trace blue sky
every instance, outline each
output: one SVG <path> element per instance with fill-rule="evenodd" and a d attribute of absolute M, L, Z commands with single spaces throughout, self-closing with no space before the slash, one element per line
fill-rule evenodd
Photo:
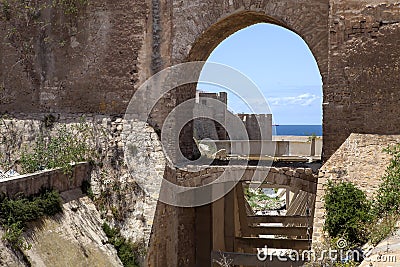
<path fill-rule="evenodd" d="M 262 23 L 254 25 L 237 32 L 228 38 L 217 47 L 207 61 L 225 64 L 238 70 L 247 76 L 258 86 L 269 103 L 274 119 L 274 123 L 282 125 L 322 125 L 322 80 L 315 59 L 305 42 L 295 33 L 275 25 Z M 243 101 L 228 92 L 228 108 L 236 113 L 250 113 Z M 197 89 L 210 92 L 226 91 L 211 85 L 199 84 Z"/>

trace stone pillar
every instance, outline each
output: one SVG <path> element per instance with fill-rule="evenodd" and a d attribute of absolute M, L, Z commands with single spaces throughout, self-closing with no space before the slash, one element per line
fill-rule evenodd
<path fill-rule="evenodd" d="M 324 216 L 325 214 L 324 204 L 323 201 L 323 197 L 325 193 L 325 189 L 324 186 L 328 180 L 325 175 L 325 172 L 321 171 L 320 171 L 318 176 L 317 189 L 315 205 L 314 216 L 313 229 L 312 244 L 313 248 L 314 248 L 320 244 L 323 243 L 324 237 L 323 227 L 325 220 Z"/>

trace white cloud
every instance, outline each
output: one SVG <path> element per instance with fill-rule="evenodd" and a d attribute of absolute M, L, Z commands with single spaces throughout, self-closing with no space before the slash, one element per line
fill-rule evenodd
<path fill-rule="evenodd" d="M 280 97 L 275 97 L 267 98 L 270 105 L 273 106 L 281 106 L 294 105 L 309 106 L 314 102 L 319 99 L 320 99 L 320 97 L 316 95 L 308 93 L 306 93 L 298 96 Z"/>

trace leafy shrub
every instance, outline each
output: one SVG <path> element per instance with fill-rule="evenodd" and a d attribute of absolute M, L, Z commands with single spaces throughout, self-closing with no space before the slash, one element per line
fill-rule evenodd
<path fill-rule="evenodd" d="M 400 212 L 400 143 L 398 145 L 385 149 L 386 152 L 393 156 L 388 167 L 387 167 L 385 175 L 382 178 L 382 182 L 377 192 L 374 203 L 374 213 L 378 216 L 382 216 L 394 214 L 394 213 L 399 214 Z"/>
<path fill-rule="evenodd" d="M 393 156 L 386 170 L 385 174 L 382 178 L 382 182 L 379 187 L 375 196 L 373 203 L 372 213 L 374 217 L 374 221 L 371 225 L 370 242 L 375 245 L 382 241 L 396 230 L 396 224 L 400 217 L 400 144 L 386 148 L 384 151 Z"/>
<path fill-rule="evenodd" d="M 9 225 L 4 225 L 5 231 L 4 235 L 3 235 L 2 239 L 8 242 L 13 248 L 28 249 L 29 247 L 30 246 L 26 245 L 22 237 L 23 231 L 23 227 L 22 227 L 20 222 L 16 222 L 18 223 L 13 223 Z"/>
<path fill-rule="evenodd" d="M 330 181 L 327 185 L 326 193 L 324 198 L 325 200 L 326 215 L 324 229 L 332 238 L 343 237 L 349 242 L 355 245 L 364 244 L 368 238 L 367 224 L 373 219 L 370 213 L 371 205 L 370 201 L 368 201 L 364 192 L 356 188 L 352 183 L 346 182 L 342 182 L 335 184 Z"/>
<path fill-rule="evenodd" d="M 28 198 L 22 197 L 15 199 L 15 200 L 4 197 L 0 202 L 0 223 L 5 230 L 5 234 L 3 235 L 3 239 L 9 242 L 10 245 L 14 248 L 21 248 L 25 249 L 28 248 L 25 244 L 22 238 L 22 234 L 26 226 L 26 222 L 34 221 L 46 215 L 50 216 L 62 212 L 61 198 L 56 191 L 44 191 L 37 196 Z"/>
<path fill-rule="evenodd" d="M 397 215 L 393 215 L 391 216 L 387 216 L 383 218 L 375 220 L 371 225 L 371 231 L 370 235 L 369 240 L 371 244 L 376 245 L 385 239 L 393 233 L 396 229 L 396 225 L 398 220 L 399 220 L 399 216 Z"/>
<path fill-rule="evenodd" d="M 137 261 L 137 257 L 143 253 L 143 245 L 133 243 L 126 239 L 121 235 L 119 230 L 115 228 L 111 228 L 107 223 L 104 223 L 102 228 L 108 238 L 108 242 L 114 246 L 117 251 L 118 256 L 125 267 L 136 267 L 140 265 Z"/>
<path fill-rule="evenodd" d="M 80 126 L 75 129 L 68 129 L 65 125 L 60 127 L 55 136 L 48 138 L 40 137 L 33 146 L 32 152 L 24 151 L 21 156 L 20 161 L 21 166 L 24 173 L 30 173 L 45 169 L 59 168 L 63 168 L 66 173 L 72 172 L 72 168 L 71 163 L 85 161 L 89 161 L 93 154 L 93 150 L 86 139 L 87 139 L 87 126 Z"/>
<path fill-rule="evenodd" d="M 400 144 L 386 148 L 384 151 L 393 156 L 386 170 L 385 174 L 382 178 L 382 181 L 372 202 L 366 200 L 365 194 L 350 183 L 342 183 L 336 184 L 329 182 L 326 192 L 325 198 L 326 218 L 324 229 L 331 237 L 343 236 L 349 241 L 355 244 L 361 244 L 368 240 L 374 246 L 386 238 L 396 230 L 396 225 L 400 218 Z"/>

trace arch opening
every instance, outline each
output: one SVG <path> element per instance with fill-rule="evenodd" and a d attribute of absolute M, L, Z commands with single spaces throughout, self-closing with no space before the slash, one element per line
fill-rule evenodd
<path fill-rule="evenodd" d="M 240 117 L 246 125 L 257 124 L 252 128 L 253 132 L 258 128 L 267 132 L 265 140 L 293 141 L 290 145 L 289 151 L 284 151 L 285 156 L 314 156 L 314 160 L 320 160 L 322 153 L 322 79 L 317 62 L 306 42 L 295 32 L 270 21 L 258 23 L 259 20 L 253 19 L 256 23 L 237 31 L 232 35 L 226 30 L 223 35 L 230 35 L 218 44 L 222 35 L 211 43 L 202 41 L 199 42 L 207 45 L 207 49 L 201 49 L 201 51 L 208 62 L 220 63 L 236 69 L 251 79 L 259 88 L 269 105 L 252 110 L 247 103 L 257 101 L 243 91 L 239 93 L 229 89 L 200 82 L 197 86 L 197 93 L 196 98 L 202 97 L 219 99 L 228 108 L 222 111 L 220 107 L 207 107 L 219 116 L 223 116 L 227 113 L 233 113 Z M 206 63 L 200 76 L 200 81 L 207 80 L 208 71 Z M 215 140 L 219 135 L 215 134 L 211 136 L 194 136 L 199 140 L 206 138 Z M 198 128 L 205 128 L 199 123 L 194 122 L 194 133 L 199 134 Z M 221 26 L 216 25 L 217 29 L 224 30 L 227 24 L 226 22 L 221 22 Z M 249 135 L 250 140 L 260 139 L 259 134 L 255 137 L 250 130 Z M 252 122 L 251 117 L 258 117 L 258 122 Z M 199 100 L 199 105 L 207 100 Z M 257 116 L 272 114 L 272 118 L 268 116 Z M 208 48 L 215 48 L 209 53 Z M 269 123 L 271 127 L 263 127 Z M 197 54 L 192 50 L 191 55 Z M 217 30 L 213 29 L 208 32 Z"/>
<path fill-rule="evenodd" d="M 207 120 L 207 125 L 200 121 L 193 121 L 194 139 L 203 145 L 212 144 L 215 151 L 226 150 L 218 156 L 224 155 L 227 160 L 245 158 L 251 164 L 256 161 L 258 167 L 260 161 L 271 162 L 271 157 L 275 167 L 304 168 L 312 168 L 316 173 L 320 165 L 322 150 L 322 79 L 318 64 L 311 49 L 300 35 L 280 21 L 256 12 L 242 12 L 224 19 L 210 27 L 193 45 L 188 58 L 189 61 L 205 61 L 225 64 L 238 70 L 246 75 L 257 84 L 270 106 L 259 109 L 266 112 L 261 114 L 247 108 L 246 102 L 241 97 L 226 89 L 217 86 L 198 83 L 196 90 L 197 105 L 207 105 L 207 98 L 219 99 L 224 105 L 206 108 L 214 109 L 213 112 L 222 116 L 229 113 L 239 117 L 245 126 L 248 134 L 247 138 L 250 143 L 275 142 L 275 150 L 273 155 L 241 155 L 239 150 L 235 150 L 231 147 L 238 146 L 238 140 L 221 140 L 219 136 L 227 136 L 219 131 L 222 127 L 216 127 L 212 130 L 207 129 L 212 123 Z M 225 207 L 242 193 L 244 199 L 255 198 L 275 198 L 280 194 L 284 197 L 280 198 L 279 207 L 265 206 L 261 208 L 251 200 L 246 202 L 246 210 L 258 215 L 276 215 L 287 214 L 291 216 L 313 216 L 315 192 L 301 191 L 303 202 L 297 204 L 292 197 L 298 189 L 285 186 L 270 185 L 253 192 L 238 187 L 224 198 Z M 196 245 L 199 253 L 203 251 L 208 255 L 210 251 L 224 251 L 236 252 L 236 244 L 229 248 L 229 239 L 225 239 L 225 244 L 214 242 L 216 233 L 214 231 L 217 207 L 203 207 L 196 210 L 201 216 L 196 216 L 196 233 L 205 238 Z M 282 124 L 294 126 L 302 125 L 305 129 L 294 129 L 294 136 L 288 139 L 287 132 L 279 132 Z M 199 261 L 209 262 L 213 260 L 203 255 L 197 255 Z M 235 42 L 248 38 L 245 42 L 239 43 L 244 45 L 235 48 Z M 213 229 L 208 237 L 203 235 L 208 230 Z M 265 57 L 261 56 L 263 50 L 269 50 Z M 262 37 L 262 27 L 268 28 Z M 246 43 L 259 45 L 246 47 Z M 307 238 L 303 232 L 302 241 Z M 203 71 L 199 80 L 207 80 L 207 78 L 202 79 Z M 298 204 L 302 209 L 294 209 Z M 283 223 L 281 231 L 286 231 Z M 221 207 L 221 213 L 227 214 Z M 200 131 L 206 134 L 199 136 Z M 222 106 L 228 107 L 221 111 Z M 209 137 L 207 133 L 213 133 Z M 211 150 L 210 146 L 205 150 Z M 245 62 L 249 64 L 239 64 Z"/>

